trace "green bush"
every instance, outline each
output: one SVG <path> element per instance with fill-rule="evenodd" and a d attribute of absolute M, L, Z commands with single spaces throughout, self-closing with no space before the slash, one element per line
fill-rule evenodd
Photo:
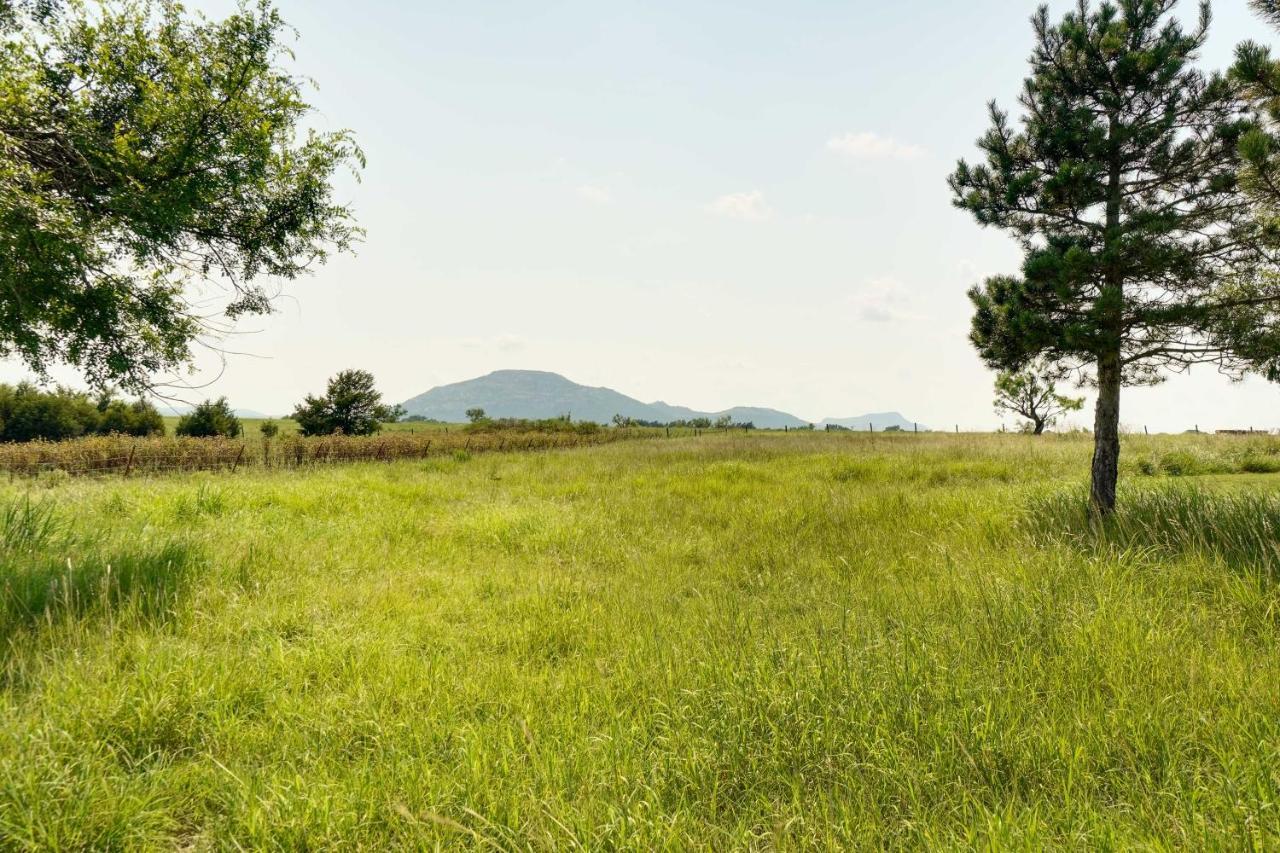
<path fill-rule="evenodd" d="M 175 430 L 177 435 L 188 437 L 239 437 L 242 433 L 241 423 L 228 403 L 225 396 L 216 400 L 207 400 L 196 406 L 192 412 L 181 417 Z"/>
<path fill-rule="evenodd" d="M 1245 457 L 1240 465 L 1241 471 L 1247 473 L 1280 473 L 1280 458 L 1273 456 L 1261 456 L 1252 454 Z"/>
<path fill-rule="evenodd" d="M 143 400 L 130 403 L 103 395 L 95 402 L 88 394 L 61 387 L 47 392 L 30 383 L 23 383 L 16 386 L 0 385 L 0 441 L 23 442 L 38 440 L 57 441 L 92 435 L 117 434 L 139 436 L 160 435 L 164 433 L 164 421 L 153 405 Z"/>
<path fill-rule="evenodd" d="M 1184 451 L 1176 451 L 1162 456 L 1159 467 L 1161 471 L 1172 476 L 1190 476 L 1204 473 L 1203 467 L 1199 460 L 1191 453 Z"/>

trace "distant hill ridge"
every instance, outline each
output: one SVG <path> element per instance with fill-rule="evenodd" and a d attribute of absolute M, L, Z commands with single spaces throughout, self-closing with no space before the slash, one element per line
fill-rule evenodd
<path fill-rule="evenodd" d="M 482 377 L 437 387 L 403 402 L 408 414 L 448 422 L 465 422 L 467 409 L 482 408 L 489 416 L 538 419 L 570 414 L 573 419 L 609 423 L 616 414 L 639 420 L 667 422 L 705 417 L 714 420 L 728 414 L 736 423 L 750 422 L 761 428 L 774 429 L 804 427 L 811 423 L 788 413 L 769 408 L 737 407 L 715 412 L 707 412 L 661 402 L 645 403 L 609 388 L 583 386 L 553 372 L 527 370 L 499 370 Z M 910 430 L 914 425 L 898 412 L 884 412 L 849 418 L 829 419 L 818 424 L 819 429 L 829 423 L 855 429 L 897 427 Z"/>

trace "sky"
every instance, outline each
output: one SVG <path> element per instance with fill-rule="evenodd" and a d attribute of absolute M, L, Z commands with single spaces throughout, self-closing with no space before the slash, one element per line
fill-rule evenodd
<path fill-rule="evenodd" d="M 356 252 L 287 287 L 278 314 L 242 323 L 225 366 L 202 356 L 194 382 L 212 384 L 186 398 L 227 395 L 234 406 L 281 415 L 341 368 L 368 368 L 391 401 L 502 368 L 551 370 L 582 383 L 705 410 L 741 405 L 770 406 L 812 421 L 893 409 L 934 428 L 992 429 L 1001 422 L 992 409 L 992 378 L 967 341 L 970 307 L 964 291 L 990 274 L 1018 272 L 1020 253 L 1012 240 L 952 208 L 946 177 L 986 128 L 986 101 L 1013 107 L 1033 42 L 1029 19 L 1037 4 L 1020 0 L 787 0 L 473 0 L 401 1 L 277 0 L 296 32 L 296 67 L 314 79 L 317 126 L 353 129 L 369 160 L 360 182 L 342 178 L 339 196 L 353 205 L 368 236 Z M 1207 367 L 1154 388 L 1125 390 L 1121 420 L 1132 429 L 1280 428 L 1280 388 L 1255 379 L 1234 385 Z M 1224 68 L 1241 40 L 1280 41 L 1240 0 L 1219 0 L 1202 67 Z M 188 5 L 221 15 L 234 8 L 230 0 L 199 0 Z M 20 365 L 0 362 L 0 381 L 23 378 Z M 1182 0 L 1178 14 L 1190 22 L 1196 5 Z M 1050 8 L 1060 14 L 1075 0 L 1056 0 Z"/>

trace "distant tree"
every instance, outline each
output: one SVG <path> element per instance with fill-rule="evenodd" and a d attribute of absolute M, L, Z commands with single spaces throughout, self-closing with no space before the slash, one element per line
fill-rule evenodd
<path fill-rule="evenodd" d="M 104 394 L 95 401 L 88 394 L 63 387 L 46 391 L 30 383 L 23 383 L 17 386 L 0 385 L 0 440 L 14 442 L 37 440 L 57 441 L 88 435 L 118 434 L 140 436 L 164 434 L 164 420 L 152 404 L 141 400 L 130 403 Z"/>
<path fill-rule="evenodd" d="M 724 414 L 717 418 L 714 425 L 716 429 L 724 430 L 731 428 L 734 424 L 732 416 L 728 414 Z"/>
<path fill-rule="evenodd" d="M 633 419 L 619 414 L 614 414 L 612 421 L 613 425 L 620 428 L 633 426 Z"/>
<path fill-rule="evenodd" d="M 269 313 L 274 299 L 258 281 L 294 279 L 335 251 L 347 251 L 359 235 L 348 207 L 333 200 L 332 178 L 338 170 L 362 166 L 363 156 L 348 132 L 316 132 L 304 94 L 305 78 L 295 70 L 286 38 L 291 32 L 268 0 L 244 0 L 235 13 L 218 22 L 188 11 L 176 0 L 104 0 L 100 2 L 0 1 L 0 294 L 0 357 L 15 357 L 43 376 L 61 361 L 78 367 L 94 387 L 148 388 L 156 374 L 188 364 L 196 340 L 219 335 L 236 316 Z M 210 310 L 209 287 L 224 289 L 221 311 Z M 189 299 L 192 283 L 206 287 L 205 299 Z"/>
<path fill-rule="evenodd" d="M 466 410 L 466 416 L 469 421 L 473 423 L 477 423 L 486 419 L 486 414 L 484 408 L 471 408 Z"/>
<path fill-rule="evenodd" d="M 260 433 L 263 438 L 269 440 L 274 438 L 278 435 L 280 428 L 277 422 L 273 419 L 266 419 L 261 422 L 259 426 Z"/>
<path fill-rule="evenodd" d="M 327 435 L 339 432 L 348 435 L 370 435 L 380 431 L 383 423 L 393 421 L 403 409 L 383 404 L 381 394 L 375 389 L 375 380 L 370 372 L 362 370 L 344 370 L 328 381 L 326 393 L 321 397 L 307 396 L 302 404 L 296 406 L 293 416 L 302 434 L 308 436 Z"/>
<path fill-rule="evenodd" d="M 1280 281 L 1258 273 L 1270 262 L 1276 226 L 1255 218 L 1255 203 L 1241 188 L 1242 149 L 1271 144 L 1228 78 L 1202 75 L 1192 64 L 1206 38 L 1210 9 L 1203 3 L 1198 27 L 1190 32 L 1168 17 L 1175 0 L 1119 0 L 1093 7 L 1085 0 L 1054 25 L 1045 6 L 1034 17 L 1036 44 L 1020 104 L 1025 114 L 1018 131 L 993 104 L 990 130 L 978 141 L 986 162 L 975 166 L 962 161 L 949 180 L 957 206 L 970 211 L 979 223 L 1009 230 L 1025 251 L 1021 277 L 995 277 L 969 292 L 975 308 L 971 339 L 986 363 L 999 371 L 1018 371 L 1039 356 L 1077 368 L 1098 388 L 1091 495 L 1094 510 L 1102 516 L 1114 511 L 1118 473 L 1121 386 L 1160 381 L 1164 372 L 1207 361 L 1235 375 L 1275 353 L 1263 351 L 1272 342 L 1239 320 L 1242 309 L 1269 325 L 1280 303 Z"/>
<path fill-rule="evenodd" d="M 22 383 L 17 386 L 0 386 L 0 418 L 4 423 L 3 440 L 10 442 L 21 442 L 37 440 L 58 441 L 94 433 L 98 414 L 97 408 L 87 395 L 60 387 L 52 391 L 45 391 L 30 383 Z"/>
<path fill-rule="evenodd" d="M 207 400 L 199 404 L 189 413 L 180 418 L 174 432 L 180 436 L 201 438 L 206 437 L 225 437 L 236 438 L 242 434 L 242 424 L 229 404 L 225 396 L 214 400 Z"/>
<path fill-rule="evenodd" d="M 144 400 L 137 400 L 131 403 L 115 399 L 103 395 L 99 400 L 97 407 L 99 415 L 94 430 L 100 434 L 117 434 L 141 437 L 164 434 L 165 427 L 163 418 L 153 404 Z"/>
<path fill-rule="evenodd" d="M 996 396 L 994 406 L 997 413 L 1010 413 L 1028 420 L 1034 435 L 1040 435 L 1065 413 L 1083 409 L 1084 398 L 1071 398 L 1057 393 L 1057 384 L 1068 377 L 1069 371 L 1042 360 L 1038 360 L 1027 367 L 1017 371 L 1003 371 L 998 374 L 995 381 Z"/>

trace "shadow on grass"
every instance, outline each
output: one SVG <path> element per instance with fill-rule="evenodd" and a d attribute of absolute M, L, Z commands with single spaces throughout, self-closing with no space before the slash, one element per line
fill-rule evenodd
<path fill-rule="evenodd" d="M 0 505 L 0 619 L 0 638 L 8 638 L 20 629 L 77 618 L 105 616 L 125 610 L 147 622 L 167 619 L 200 557 L 194 548 L 181 542 L 140 543 L 132 547 L 109 546 L 79 537 L 51 502 L 33 502 L 28 498 Z"/>
<path fill-rule="evenodd" d="M 1192 485 L 1170 484 L 1123 489 L 1114 516 L 1100 525 L 1092 517 L 1085 492 L 1076 490 L 1057 492 L 1034 499 L 1021 524 L 1038 541 L 1064 541 L 1094 549 L 1106 547 L 1152 551 L 1173 556 L 1191 554 L 1217 558 L 1235 570 L 1262 571 L 1280 579 L 1280 496 L 1250 491 L 1226 492 L 1205 490 Z"/>

